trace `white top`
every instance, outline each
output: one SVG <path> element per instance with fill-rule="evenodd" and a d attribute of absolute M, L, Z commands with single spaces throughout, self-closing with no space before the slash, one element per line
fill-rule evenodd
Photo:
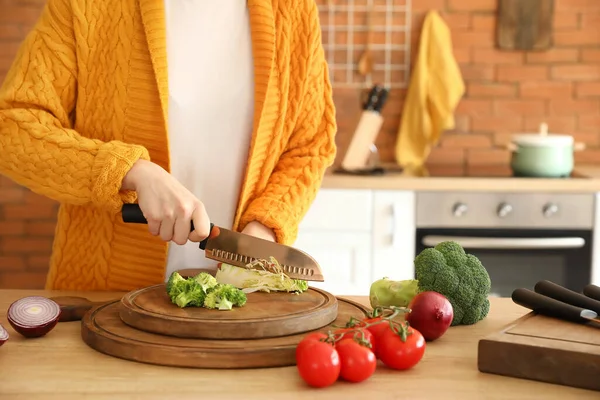
<path fill-rule="evenodd" d="M 165 0 L 169 90 L 169 136 L 172 174 L 204 203 L 211 221 L 226 228 L 232 225 L 248 153 L 252 130 L 254 98 L 253 62 L 249 18 L 245 0 Z M 216 262 L 206 258 L 198 243 L 189 242 L 182 246 L 170 241 L 166 277 L 174 270 L 188 268 L 216 268 Z"/>

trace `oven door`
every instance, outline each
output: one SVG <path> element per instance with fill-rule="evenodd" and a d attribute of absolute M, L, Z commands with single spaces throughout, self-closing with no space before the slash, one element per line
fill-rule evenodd
<path fill-rule="evenodd" d="M 479 258 L 490 276 L 491 282 L 491 296 L 510 297 L 514 289 L 522 287 L 532 289 L 539 280 L 549 280 L 578 292 L 591 280 L 592 230 L 502 229 L 478 229 L 418 228 L 416 238 L 416 250 L 417 254 L 426 248 L 431 247 L 442 241 L 456 241 L 469 253 Z"/>

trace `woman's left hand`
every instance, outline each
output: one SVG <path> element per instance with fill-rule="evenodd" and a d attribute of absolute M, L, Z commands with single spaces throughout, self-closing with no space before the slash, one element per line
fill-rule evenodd
<path fill-rule="evenodd" d="M 242 231 L 242 233 L 252 236 L 267 240 L 274 242 L 277 241 L 273 230 L 256 221 L 250 221 L 245 227 Z"/>

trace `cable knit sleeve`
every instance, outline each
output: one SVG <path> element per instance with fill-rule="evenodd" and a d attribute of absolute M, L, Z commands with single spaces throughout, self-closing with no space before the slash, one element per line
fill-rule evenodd
<path fill-rule="evenodd" d="M 320 186 L 326 169 L 332 165 L 336 154 L 335 135 L 337 127 L 328 68 L 324 54 L 316 4 L 312 2 L 307 2 L 309 10 L 303 15 L 306 19 L 300 22 L 310 26 L 309 52 L 301 68 L 307 69 L 302 96 L 302 105 L 294 131 L 269 180 L 265 190 L 255 199 L 250 204 L 240 219 L 241 230 L 249 222 L 255 220 L 272 229 L 275 233 L 277 242 L 290 245 L 294 242 L 297 236 L 298 226 L 314 199 Z"/>
<path fill-rule="evenodd" d="M 89 203 L 116 211 L 124 201 L 132 201 L 136 194 L 119 192 L 123 178 L 135 161 L 141 158 L 149 160 L 149 154 L 144 147 L 116 141 L 106 142 L 84 137 L 73 129 L 73 119 L 77 94 L 77 73 L 76 46 L 72 23 L 74 18 L 67 0 L 49 0 L 37 24 L 22 45 L 0 91 L 0 173 L 35 192 L 61 202 L 80 205 Z"/>

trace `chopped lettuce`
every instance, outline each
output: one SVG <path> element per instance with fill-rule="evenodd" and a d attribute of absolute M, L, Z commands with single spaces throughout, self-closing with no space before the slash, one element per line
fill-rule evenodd
<path fill-rule="evenodd" d="M 282 291 L 296 293 L 300 293 L 308 290 L 308 281 L 293 279 L 286 275 L 277 261 L 272 256 L 269 260 L 257 260 L 245 267 L 247 268 L 234 266 L 226 263 L 222 263 L 216 273 L 215 277 L 218 282 L 224 284 L 230 284 L 240 289 L 245 293 L 249 293 L 257 291 L 267 292 L 276 291 Z M 255 269 L 256 265 L 260 268 Z"/>

